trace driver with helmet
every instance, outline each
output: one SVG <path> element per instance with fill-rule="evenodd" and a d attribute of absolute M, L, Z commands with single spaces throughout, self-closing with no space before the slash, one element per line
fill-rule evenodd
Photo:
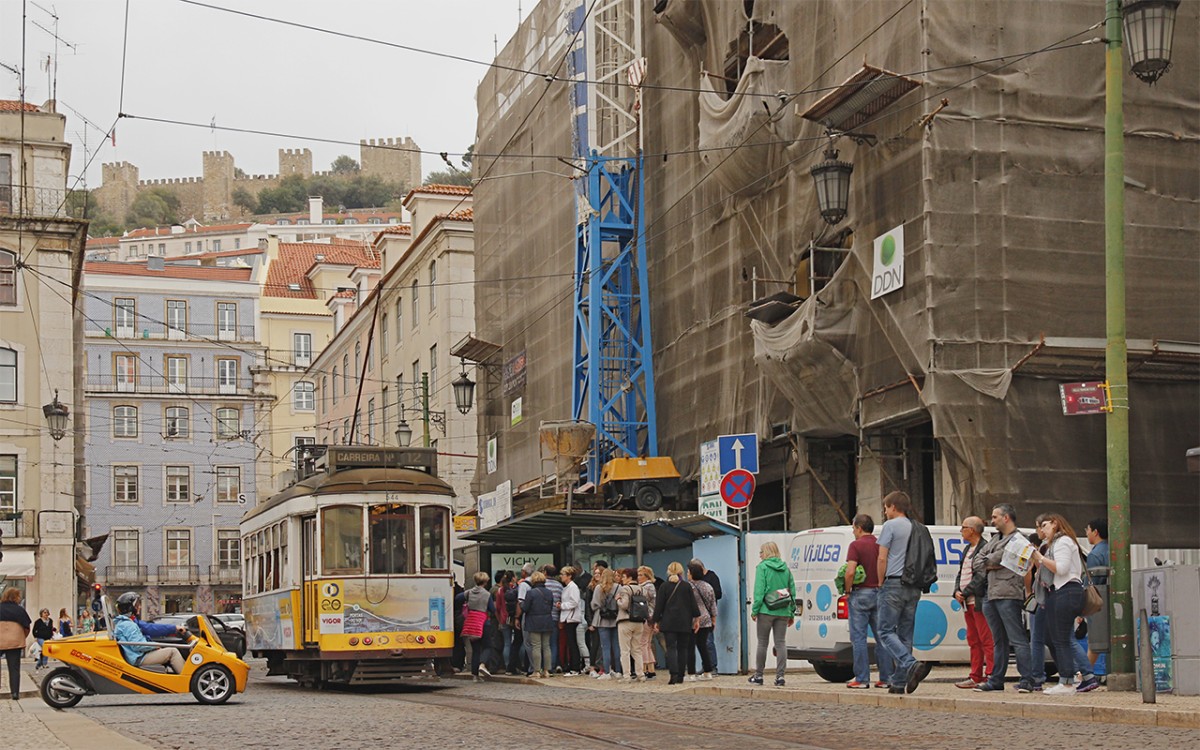
<path fill-rule="evenodd" d="M 153 638 L 183 635 L 187 632 L 183 625 L 178 626 L 143 622 L 139 619 L 141 602 L 138 593 L 128 592 L 119 597 L 116 602 L 118 614 L 114 621 L 113 635 L 119 643 L 124 657 L 132 665 L 142 667 L 152 665 L 168 665 L 174 674 L 180 674 L 184 666 L 184 660 L 180 651 L 172 647 L 161 647 L 148 640 Z"/>

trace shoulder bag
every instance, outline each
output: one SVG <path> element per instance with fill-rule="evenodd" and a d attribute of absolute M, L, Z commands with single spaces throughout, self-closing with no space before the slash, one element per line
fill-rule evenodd
<path fill-rule="evenodd" d="M 1084 598 L 1081 613 L 1083 617 L 1089 617 L 1101 611 L 1104 607 L 1104 603 L 1103 598 L 1092 581 L 1090 573 L 1085 569 L 1083 574 L 1087 577 L 1084 586 Z"/>

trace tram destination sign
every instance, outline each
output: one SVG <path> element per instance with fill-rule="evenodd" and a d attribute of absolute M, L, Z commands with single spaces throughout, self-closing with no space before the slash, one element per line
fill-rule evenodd
<path fill-rule="evenodd" d="M 386 448 L 367 446 L 330 446 L 327 450 L 325 457 L 327 471 L 333 472 L 356 468 L 415 468 L 436 473 L 436 450 L 432 448 Z"/>
<path fill-rule="evenodd" d="M 1112 409 L 1109 404 L 1109 393 L 1107 383 L 1101 382 L 1084 382 L 1080 383 L 1065 383 L 1059 385 L 1061 405 L 1064 415 L 1068 416 L 1106 413 Z"/>

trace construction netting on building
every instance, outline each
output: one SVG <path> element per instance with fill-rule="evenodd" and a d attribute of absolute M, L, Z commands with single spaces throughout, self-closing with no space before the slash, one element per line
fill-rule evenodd
<path fill-rule="evenodd" d="M 936 520 L 950 522 L 998 502 L 1014 502 L 1024 517 L 1053 508 L 1082 523 L 1105 512 L 1104 416 L 1063 416 L 1059 383 L 1104 380 L 1104 45 L 1079 43 L 1102 36 L 1103 4 L 1088 0 L 1041 3 L 938 0 L 822 2 L 672 0 L 658 3 L 643 29 L 648 71 L 643 99 L 647 234 L 661 453 L 672 456 L 686 479 L 698 476 L 700 443 L 719 434 L 795 435 L 774 470 L 795 482 L 817 465 L 798 455 L 840 441 L 852 460 L 880 456 L 879 487 L 821 488 L 840 515 L 855 508 L 851 496 L 940 481 Z M 1185 468 L 1184 451 L 1200 443 L 1200 221 L 1200 71 L 1196 44 L 1200 6 L 1180 6 L 1172 71 L 1151 88 L 1126 76 L 1126 233 L 1133 529 L 1134 542 L 1194 545 L 1200 525 L 1200 487 Z M 497 67 L 480 84 L 477 153 L 505 156 L 477 158 L 477 335 L 502 346 L 501 360 L 525 355 L 519 389 L 498 368 L 482 394 L 481 446 L 495 435 L 500 454 L 495 474 L 480 463 L 481 488 L 510 478 L 516 485 L 542 474 L 536 432 L 538 420 L 570 418 L 572 290 L 576 205 L 571 159 L 571 101 L 565 84 Z M 856 73 L 884 70 L 918 85 L 882 103 L 839 101 L 851 135 L 836 139 L 840 159 L 853 164 L 848 216 L 833 228 L 821 219 L 809 169 L 824 158 L 829 126 L 802 116 Z M 539 3 L 497 61 L 505 65 L 546 72 L 559 63 L 568 43 L 567 15 L 579 2 Z M 904 272 L 879 295 L 875 239 L 897 236 Z M 744 316 L 750 304 L 775 292 L 788 292 L 785 312 L 752 322 Z M 888 458 L 928 452 L 926 464 Z"/>

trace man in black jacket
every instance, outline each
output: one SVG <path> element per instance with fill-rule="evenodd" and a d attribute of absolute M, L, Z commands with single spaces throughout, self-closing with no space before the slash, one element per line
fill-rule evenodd
<path fill-rule="evenodd" d="M 983 541 L 984 521 L 975 516 L 964 519 L 961 526 L 961 537 L 967 542 L 956 578 L 953 596 L 963 607 L 970 657 L 971 670 L 967 679 L 956 683 L 957 688 L 970 689 L 986 681 L 993 669 L 994 659 L 992 634 L 982 611 L 982 603 L 986 594 L 986 567 L 977 554 Z"/>

